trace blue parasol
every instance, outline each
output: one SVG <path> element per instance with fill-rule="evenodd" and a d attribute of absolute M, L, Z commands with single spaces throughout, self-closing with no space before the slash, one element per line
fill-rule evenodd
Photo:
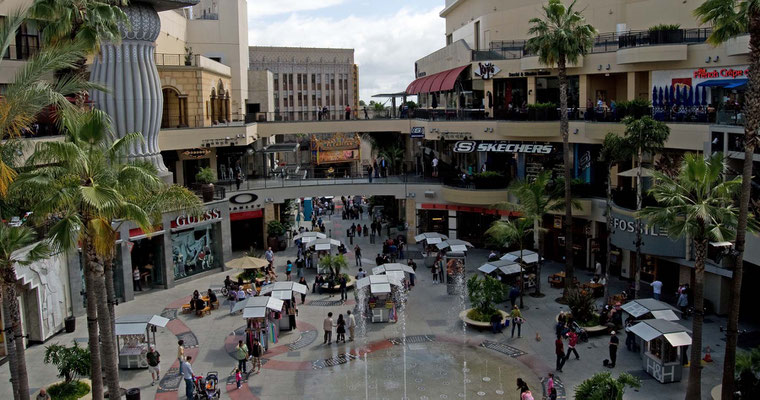
<path fill-rule="evenodd" d="M 657 87 L 655 86 L 653 86 L 652 97 L 652 103 L 654 107 L 658 106 L 657 101 Z"/>
<path fill-rule="evenodd" d="M 692 89 L 694 93 L 695 98 L 694 101 L 694 105 L 699 106 L 701 102 L 700 97 L 700 91 L 698 86 L 696 89 L 693 86 Z"/>
<path fill-rule="evenodd" d="M 658 98 L 658 102 L 660 107 L 662 107 L 664 104 L 664 92 L 662 87 L 659 88 Z"/>
<path fill-rule="evenodd" d="M 704 106 L 708 104 L 707 99 L 706 87 L 704 86 L 702 86 L 702 100 L 701 104 Z"/>
<path fill-rule="evenodd" d="M 670 89 L 669 97 L 669 101 L 671 106 L 675 103 L 676 99 L 676 94 L 675 88 L 673 84 L 671 84 Z"/>
<path fill-rule="evenodd" d="M 682 95 L 681 93 L 682 105 L 686 106 L 688 101 L 688 89 L 686 85 L 683 85 L 682 88 Z"/>
<path fill-rule="evenodd" d="M 687 105 L 690 107 L 694 105 L 694 92 L 692 87 L 690 85 L 688 88 L 688 96 Z"/>
<path fill-rule="evenodd" d="M 682 100 L 681 91 L 679 88 L 675 87 L 675 104 L 679 106 L 683 105 L 682 104 Z"/>

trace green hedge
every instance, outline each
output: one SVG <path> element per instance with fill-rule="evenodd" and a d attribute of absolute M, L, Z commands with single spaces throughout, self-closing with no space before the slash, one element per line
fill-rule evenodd
<path fill-rule="evenodd" d="M 47 390 L 52 400 L 76 400 L 84 396 L 90 392 L 90 386 L 82 381 L 75 380 L 68 383 L 62 382 L 52 385 Z"/>

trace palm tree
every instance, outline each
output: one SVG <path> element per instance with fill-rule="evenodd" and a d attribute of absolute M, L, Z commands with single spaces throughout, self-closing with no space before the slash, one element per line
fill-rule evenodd
<path fill-rule="evenodd" d="M 732 398 L 735 388 L 735 367 L 738 332 L 738 323 L 743 275 L 743 262 L 753 170 L 753 153 L 758 144 L 757 132 L 760 125 L 760 0 L 708 0 L 694 10 L 701 23 L 712 25 L 713 30 L 707 41 L 716 46 L 739 35 L 749 32 L 750 40 L 748 86 L 745 92 L 744 112 L 744 163 L 742 173 L 742 185 L 739 203 L 739 213 L 736 234 L 735 255 L 729 313 L 727 324 L 724 368 L 722 380 L 722 398 Z"/>
<path fill-rule="evenodd" d="M 401 167 L 403 162 L 404 156 L 404 149 L 398 145 L 394 145 L 396 146 L 386 147 L 381 149 L 378 154 L 381 157 L 386 159 L 389 164 L 389 168 L 392 172 L 397 174 L 401 172 Z"/>
<path fill-rule="evenodd" d="M 630 153 L 628 143 L 624 138 L 612 133 L 608 133 L 603 142 L 600 154 L 600 161 L 603 161 L 606 165 L 605 171 L 607 172 L 607 193 L 606 209 L 607 229 L 608 233 L 605 248 L 608 254 L 611 246 L 612 219 L 611 206 L 612 201 L 611 196 L 612 190 L 612 186 L 610 170 L 614 164 L 628 157 Z M 610 265 L 610 258 L 609 254 L 606 258 L 606 264 L 604 294 L 605 299 L 608 299 L 608 288 Z"/>
<path fill-rule="evenodd" d="M 153 227 L 150 211 L 140 207 L 137 198 L 147 198 L 146 190 L 160 191 L 161 182 L 154 169 L 145 164 L 123 163 L 125 149 L 133 140 L 142 140 L 139 133 L 128 134 L 123 138 L 114 140 L 108 116 L 98 110 L 66 114 L 63 123 L 66 133 L 66 141 L 39 143 L 34 154 L 28 160 L 29 165 L 43 165 L 22 175 L 18 179 L 19 186 L 37 200 L 35 214 L 44 217 L 55 214 L 61 217 L 50 228 L 50 239 L 59 249 L 72 248 L 79 241 L 85 262 L 85 283 L 87 290 L 87 309 L 92 367 L 93 396 L 101 399 L 103 395 L 101 364 L 105 370 L 109 393 L 119 393 L 119 387 L 113 329 L 107 302 L 104 264 L 112 255 L 116 235 L 111 222 L 118 218 L 132 221 L 148 233 Z M 101 346 L 97 346 L 99 332 Z"/>
<path fill-rule="evenodd" d="M 637 211 L 641 211 L 643 198 L 642 193 L 642 177 L 643 159 L 644 153 L 648 153 L 653 156 L 655 152 L 662 149 L 669 136 L 670 131 L 668 126 L 664 122 L 657 121 L 648 116 L 637 119 L 631 117 L 627 117 L 622 121 L 626 124 L 625 135 L 628 146 L 634 150 L 637 158 L 637 171 L 636 184 L 637 192 L 636 201 Z M 638 298 L 639 294 L 641 258 L 642 230 L 641 218 L 637 214 L 635 222 L 636 235 L 635 276 L 635 297 Z"/>
<path fill-rule="evenodd" d="M 519 211 L 526 219 L 531 221 L 533 225 L 532 231 L 533 235 L 534 247 L 537 251 L 539 258 L 536 271 L 536 282 L 535 295 L 540 296 L 541 271 L 543 260 L 544 251 L 543 242 L 543 234 L 546 230 L 542 225 L 543 215 L 561 210 L 564 206 L 563 199 L 558 191 L 549 190 L 552 184 L 550 171 L 543 171 L 532 181 L 523 180 L 517 181 L 510 185 L 508 192 L 516 197 L 518 203 L 514 204 L 506 203 L 500 206 Z"/>
<path fill-rule="evenodd" d="M 526 44 L 527 50 L 538 55 L 540 62 L 549 66 L 556 65 L 558 69 L 560 92 L 560 131 L 563 141 L 564 182 L 565 200 L 565 216 L 564 220 L 566 247 L 566 262 L 565 266 L 566 282 L 566 291 L 574 285 L 573 247 L 572 232 L 572 200 L 571 185 L 572 181 L 571 170 L 571 151 L 568 141 L 568 131 L 569 127 L 567 111 L 568 104 L 567 93 L 567 63 L 575 64 L 581 56 L 585 55 L 592 46 L 596 33 L 595 28 L 586 22 L 582 14 L 574 9 L 576 1 L 572 2 L 569 7 L 565 7 L 560 0 L 549 0 L 547 5 L 542 7 L 544 14 L 543 18 L 533 18 L 528 22 L 532 25 L 527 33 L 532 36 Z"/>
<path fill-rule="evenodd" d="M 702 332 L 704 316 L 704 303 L 703 299 L 705 264 L 709 241 L 724 241 L 733 238 L 737 221 L 737 209 L 733 204 L 735 195 L 741 185 L 741 178 L 724 181 L 723 172 L 725 166 L 722 158 L 722 154 L 718 153 L 706 159 L 702 155 L 690 153 L 685 156 L 679 175 L 675 179 L 658 172 L 653 172 L 654 178 L 653 188 L 649 192 L 659 204 L 645 208 L 638 213 L 651 224 L 666 228 L 670 236 L 675 238 L 686 236 L 692 240 L 695 256 L 694 316 L 692 330 L 691 363 L 686 400 L 701 400 L 701 370 Z"/>
<path fill-rule="evenodd" d="M 13 357 L 14 366 L 15 370 L 11 370 L 11 379 L 13 383 L 15 399 L 28 399 L 29 389 L 25 355 L 24 337 L 19 303 L 17 297 L 17 278 L 15 265 L 26 265 L 45 258 L 49 256 L 50 252 L 46 244 L 37 240 L 36 233 L 28 227 L 12 227 L 0 222 L 0 286 L 2 290 L 3 304 L 7 303 L 8 320 L 10 321 L 9 342 L 14 344 L 13 353 L 8 355 Z"/>
<path fill-rule="evenodd" d="M 523 274 L 524 270 L 523 255 L 525 237 L 534 230 L 530 227 L 534 224 L 534 221 L 524 217 L 506 221 L 495 221 L 485 233 L 504 248 L 515 243 L 519 246 L 520 252 L 520 308 L 524 308 L 523 300 L 524 278 Z"/>
<path fill-rule="evenodd" d="M 22 136 L 46 107 L 52 107 L 58 110 L 71 109 L 72 105 L 66 98 L 67 95 L 94 88 L 84 80 L 73 77 L 66 77 L 56 80 L 46 79 L 55 71 L 73 67 L 77 60 L 84 57 L 85 53 L 81 47 L 75 44 L 48 46 L 42 51 L 30 58 L 15 75 L 12 83 L 7 86 L 4 96 L 0 96 L 0 132 L 3 140 Z M 27 11 L 20 11 L 0 21 L 0 54 L 7 52 L 11 42 L 27 15 Z M 4 162 L 0 161 L 0 196 L 5 197 L 10 185 L 16 177 L 16 171 Z M 0 57 L 0 66 L 4 62 Z"/>

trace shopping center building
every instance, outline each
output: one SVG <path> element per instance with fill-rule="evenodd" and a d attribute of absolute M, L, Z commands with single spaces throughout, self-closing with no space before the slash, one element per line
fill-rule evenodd
<path fill-rule="evenodd" d="M 161 122 L 155 149 L 172 182 L 193 188 L 199 167 L 212 167 L 218 174 L 214 201 L 205 204 L 207 211 L 200 218 L 179 212 L 166 214 L 151 236 L 125 224 L 120 229 L 117 290 L 123 302 L 134 298 L 130 271 L 137 266 L 150 286 L 165 289 L 185 280 L 220 270 L 233 251 L 265 246 L 267 221 L 279 219 L 287 201 L 306 197 L 343 195 L 392 196 L 398 202 L 399 218 L 407 223 L 406 236 L 411 239 L 418 232 L 435 231 L 483 245 L 482 233 L 494 220 L 511 216 L 494 205 L 509 199 L 506 187 L 517 179 L 529 179 L 543 170 L 560 172 L 563 166 L 557 106 L 559 97 L 557 72 L 525 49 L 529 20 L 540 11 L 535 1 L 447 0 L 440 14 L 446 21 L 444 47 L 410 64 L 416 78 L 395 95 L 419 99 L 417 110 L 390 114 L 407 118 L 365 118 L 358 114 L 358 70 L 350 50 L 248 47 L 245 0 L 219 2 L 204 0 L 192 8 L 159 12 L 161 29 L 155 40 L 154 58 L 161 88 Z M 748 36 L 742 36 L 716 48 L 705 42 L 711 28 L 697 25 L 692 12 L 701 2 L 589 0 L 578 4 L 599 34 L 590 53 L 569 68 L 570 138 L 574 176 L 584 182 L 577 191 L 581 208 L 574 211 L 573 244 L 565 243 L 561 217 L 550 214 L 544 217 L 546 257 L 562 262 L 565 245 L 573 245 L 576 266 L 583 268 L 610 261 L 611 275 L 633 278 L 633 161 L 620 163 L 610 171 L 614 188 L 613 227 L 608 231 L 605 210 L 606 167 L 598 161 L 602 140 L 608 132 L 624 134 L 623 116 L 643 112 L 667 123 L 671 133 L 662 153 L 646 160 L 647 167 L 667 171 L 687 152 L 725 152 L 731 172 L 742 170 L 742 105 L 749 59 Z M 642 281 L 660 279 L 669 289 L 693 279 L 693 255 L 688 239 L 672 240 L 660 227 L 648 226 L 644 235 Z M 378 156 L 363 136 L 389 135 L 405 146 L 403 174 L 369 182 L 365 170 Z M 732 272 L 730 258 L 711 248 L 704 295 L 716 313 L 726 313 Z M 25 26 L 0 67 L 0 85 L 11 82 L 18 65 L 39 47 L 39 38 L 32 25 Z M 60 273 L 67 278 L 62 315 L 82 314 L 81 269 L 77 255 L 69 255 Z M 747 281 L 760 279 L 760 239 L 750 236 L 745 254 Z M 57 132 L 42 120 L 32 141 L 61 139 Z M 432 177 L 432 158 L 439 159 L 440 176 Z M 330 118 L 319 119 L 320 104 L 331 111 Z M 476 175 L 482 170 L 500 173 L 497 179 Z M 659 30 L 658 24 L 677 24 L 679 29 Z M 0 3 L 0 16 L 15 7 Z M 347 104 L 353 111 L 348 121 L 342 111 Z M 604 248 L 609 234 L 613 248 Z M 652 103 L 642 107 L 635 99 Z"/>

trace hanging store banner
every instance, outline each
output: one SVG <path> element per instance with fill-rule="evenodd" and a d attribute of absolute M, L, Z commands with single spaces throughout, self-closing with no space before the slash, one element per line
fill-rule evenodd
<path fill-rule="evenodd" d="M 462 140 L 455 143 L 453 151 L 457 153 L 487 152 L 502 153 L 516 153 L 539 154 L 549 154 L 553 152 L 554 146 L 550 144 L 530 144 L 520 143 L 498 142 L 482 141 L 482 142 Z"/>
<path fill-rule="evenodd" d="M 643 254 L 679 258 L 684 258 L 686 251 L 686 245 L 684 236 L 675 240 L 669 237 L 666 229 L 655 225 L 646 224 L 646 220 L 642 220 L 642 243 L 641 248 Z M 635 212 L 613 205 L 611 209 L 612 225 L 612 230 L 611 243 L 620 248 L 632 251 L 636 251 L 636 223 Z"/>

